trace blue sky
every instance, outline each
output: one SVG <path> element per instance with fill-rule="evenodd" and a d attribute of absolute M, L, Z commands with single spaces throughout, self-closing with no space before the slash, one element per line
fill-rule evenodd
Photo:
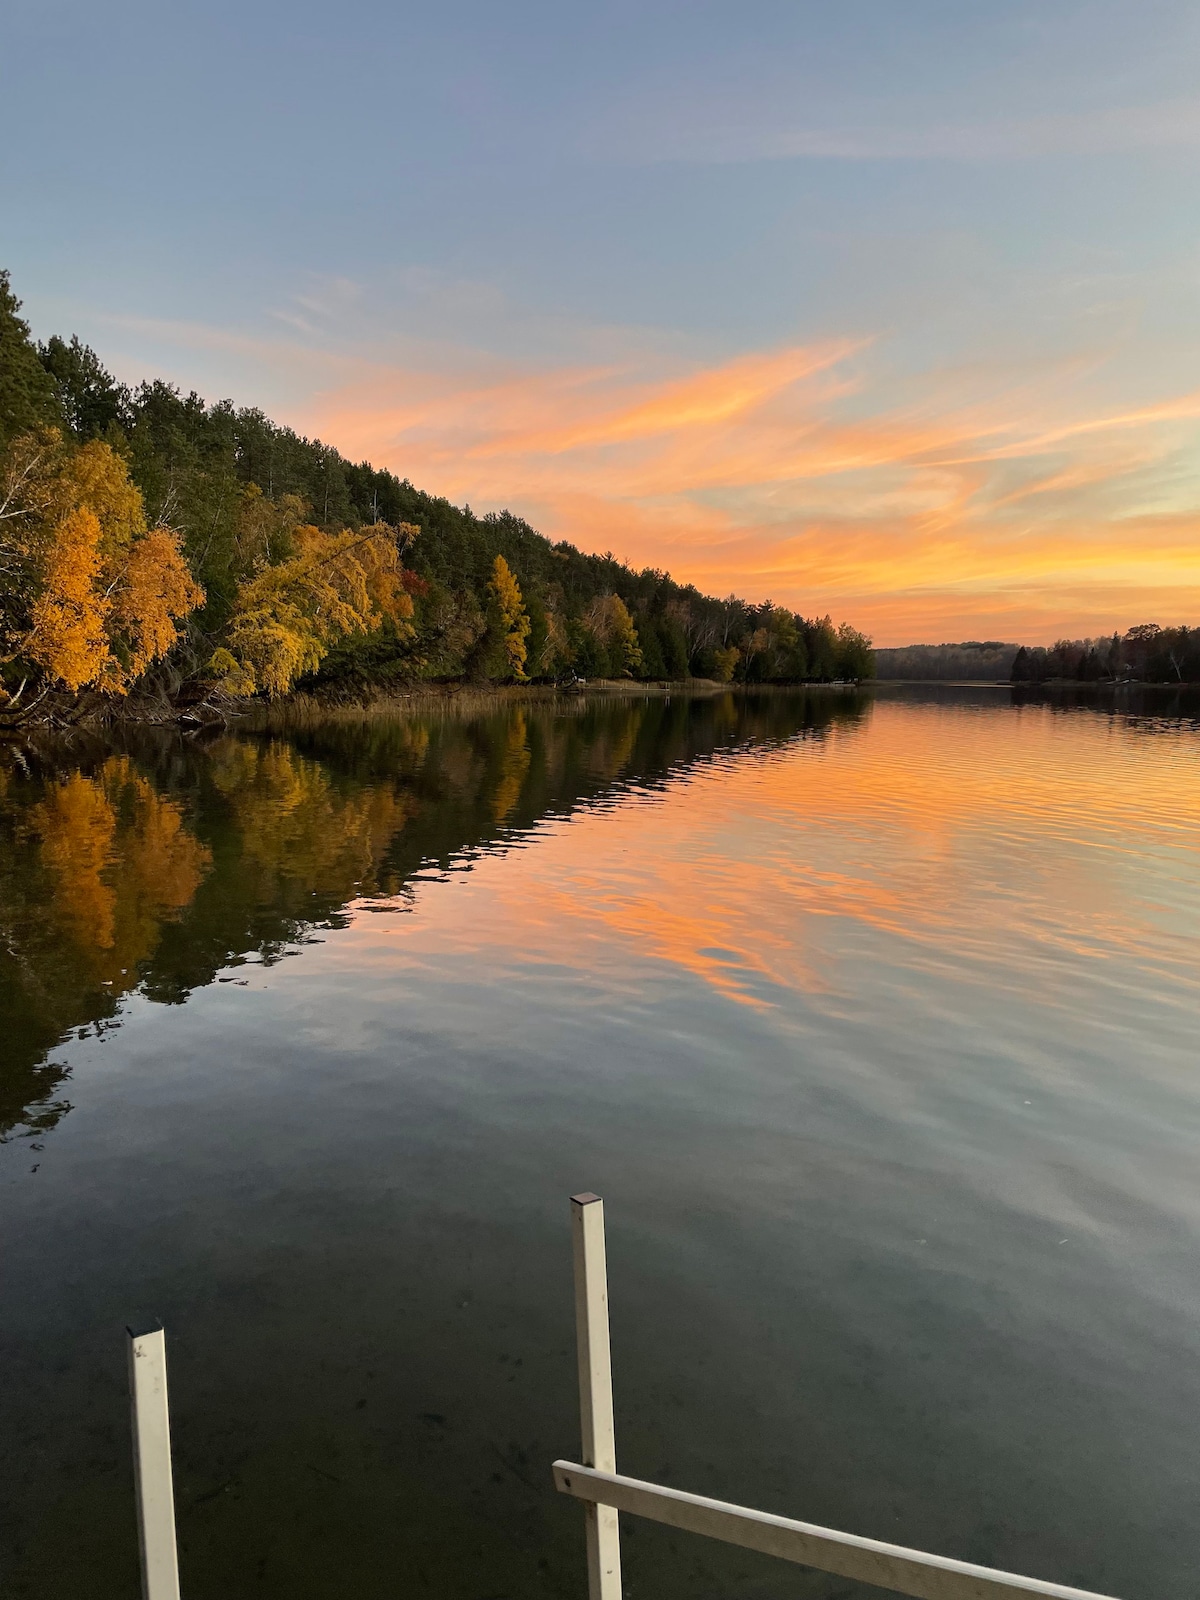
<path fill-rule="evenodd" d="M 547 530 L 702 583 L 862 620 L 881 639 L 1103 631 L 1198 604 L 1200 265 L 1200 8 L 1179 4 L 499 5 L 84 5 L 9 0 L 0 72 L 0 252 L 38 334 L 79 331 L 124 378 L 158 375 L 265 410 L 477 508 L 507 503 Z"/>

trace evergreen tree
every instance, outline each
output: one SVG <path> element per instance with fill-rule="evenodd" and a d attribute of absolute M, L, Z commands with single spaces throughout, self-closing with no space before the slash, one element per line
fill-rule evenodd
<path fill-rule="evenodd" d="M 43 366 L 31 337 L 28 324 L 19 314 L 22 304 L 11 291 L 9 271 L 0 269 L 0 448 L 17 436 L 40 426 L 53 426 L 61 423 L 62 417 L 53 380 Z"/>
<path fill-rule="evenodd" d="M 129 419 L 129 393 L 104 367 L 95 353 L 74 335 L 68 343 L 56 335 L 38 349 L 40 362 L 53 381 L 63 420 L 80 443 L 105 436 L 111 428 L 127 426 Z"/>

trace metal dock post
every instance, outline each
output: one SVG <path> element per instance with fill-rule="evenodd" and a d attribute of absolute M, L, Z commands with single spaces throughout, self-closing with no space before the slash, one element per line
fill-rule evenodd
<path fill-rule="evenodd" d="M 577 1346 L 583 1463 L 601 1472 L 613 1474 L 616 1468 L 603 1203 L 594 1193 L 571 1196 Z M 589 1600 L 622 1600 L 618 1512 L 613 1506 L 592 1501 L 586 1503 L 586 1524 Z"/>
<path fill-rule="evenodd" d="M 141 1560 L 143 1600 L 180 1600 L 170 1442 L 170 1433 L 164 1331 L 160 1328 L 138 1333 L 129 1328 L 129 1361 L 134 1463 Z"/>

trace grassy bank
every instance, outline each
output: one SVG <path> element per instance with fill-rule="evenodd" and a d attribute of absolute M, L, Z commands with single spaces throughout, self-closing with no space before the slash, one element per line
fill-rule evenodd
<path fill-rule="evenodd" d="M 637 699 L 675 694 L 710 695 L 728 692 L 732 686 L 709 679 L 695 678 L 681 681 L 591 680 L 572 689 L 551 685 L 479 685 L 455 683 L 417 684 L 405 690 L 390 690 L 352 699 L 334 694 L 297 693 L 272 702 L 259 702 L 240 708 L 235 725 L 250 731 L 287 732 L 331 721 L 355 721 L 414 710 L 428 711 L 442 709 L 453 715 L 476 715 L 506 704 L 543 704 L 576 705 L 591 699 Z"/>

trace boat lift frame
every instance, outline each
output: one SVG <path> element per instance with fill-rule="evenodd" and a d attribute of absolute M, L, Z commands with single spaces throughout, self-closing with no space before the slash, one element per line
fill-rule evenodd
<path fill-rule="evenodd" d="M 582 1462 L 559 1460 L 552 1465 L 556 1489 L 585 1504 L 589 1600 L 622 1600 L 618 1514 L 623 1512 L 921 1600 L 996 1600 L 1015 1595 L 1040 1595 L 1065 1600 L 1113 1600 L 1089 1591 L 1022 1576 L 826 1528 L 617 1474 L 616 1468 L 603 1203 L 596 1194 L 584 1193 L 571 1197 L 582 1446 Z"/>
<path fill-rule="evenodd" d="M 623 1512 L 920 1600 L 1002 1600 L 1006 1596 L 1038 1595 L 1061 1600 L 1114 1600 L 1093 1592 L 985 1567 L 803 1522 L 618 1474 L 616 1460 L 603 1202 L 596 1194 L 582 1193 L 571 1197 L 582 1462 L 559 1460 L 552 1465 L 555 1489 L 584 1503 L 589 1600 L 622 1600 L 619 1515 Z M 131 1406 L 143 1600 L 180 1600 L 172 1475 L 164 1332 L 159 1328 L 129 1335 Z"/>

